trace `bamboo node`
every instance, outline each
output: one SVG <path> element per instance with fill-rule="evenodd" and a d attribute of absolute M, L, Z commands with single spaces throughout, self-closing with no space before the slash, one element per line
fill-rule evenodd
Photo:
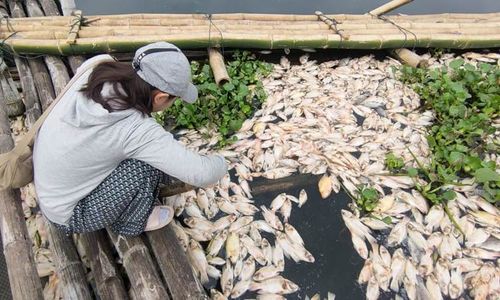
<path fill-rule="evenodd" d="M 75 44 L 76 42 L 76 38 L 78 37 L 78 33 L 82 24 L 83 19 L 81 10 L 76 10 L 71 13 L 71 15 L 75 17 L 70 21 L 70 28 L 66 42 L 68 44 Z"/>
<path fill-rule="evenodd" d="M 319 20 L 323 22 L 329 26 L 329 28 L 333 30 L 335 34 L 337 34 L 340 36 L 341 40 L 347 40 L 349 39 L 349 35 L 344 34 L 342 29 L 338 29 L 337 26 L 338 24 L 342 24 L 342 22 L 340 22 L 323 14 L 321 11 L 315 11 L 315 13 L 318 17 L 318 21 Z"/>

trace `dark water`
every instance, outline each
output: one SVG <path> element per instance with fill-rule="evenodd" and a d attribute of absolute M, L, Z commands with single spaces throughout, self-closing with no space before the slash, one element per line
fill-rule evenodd
<path fill-rule="evenodd" d="M 255 0 L 251 1 L 245 0 L 145 0 L 141 1 L 133 0 L 76 0 L 76 6 L 87 15 L 108 14 L 137 13 L 141 12 L 146 13 L 229 13 L 233 12 L 262 13 L 307 14 L 313 14 L 317 9 L 327 13 L 339 13 L 362 14 L 389 1 L 387 0 L 273 0 Z M 393 13 L 418 14 L 456 12 L 480 13 L 485 12 L 500 12 L 500 0 L 416 0 L 392 12 Z"/>
<path fill-rule="evenodd" d="M 316 180 L 315 184 L 309 184 L 305 189 L 308 195 L 308 200 L 302 208 L 298 208 L 294 203 L 289 223 L 294 226 L 301 235 L 305 243 L 306 248 L 315 256 L 315 263 L 296 263 L 286 258 L 284 277 L 289 279 L 298 284 L 301 289 L 297 294 L 287 295 L 287 299 L 304 299 L 306 294 L 310 297 L 319 292 L 322 300 L 326 298 L 328 292 L 334 293 L 338 299 L 364 299 L 364 292 L 356 281 L 363 262 L 353 248 L 349 233 L 341 217 L 341 209 L 345 209 L 350 201 L 349 197 L 342 191 L 337 194 L 332 194 L 328 199 L 322 199 L 319 193 Z M 281 192 L 297 196 L 303 186 L 298 185 L 283 191 L 264 194 L 256 196 L 256 202 L 266 203 L 269 207 L 270 201 Z"/>
<path fill-rule="evenodd" d="M 312 175 L 294 175 L 277 184 L 273 181 L 260 178 L 254 180 L 251 185 L 256 206 L 264 205 L 268 207 L 273 199 L 279 194 L 284 192 L 298 197 L 300 191 L 303 187 L 308 193 L 308 201 L 299 209 L 294 202 L 289 223 L 295 227 L 303 239 L 306 247 L 315 257 L 315 263 L 307 263 L 303 262 L 297 263 L 290 259 L 285 259 L 285 270 L 281 275 L 299 285 L 300 289 L 297 293 L 286 295 L 286 299 L 305 299 L 306 295 L 310 297 L 319 292 L 322 300 L 326 298 L 328 292 L 334 293 L 338 299 L 363 299 L 365 293 L 362 287 L 357 284 L 357 278 L 363 264 L 362 260 L 353 248 L 349 232 L 345 226 L 340 213 L 341 209 L 345 209 L 350 200 L 343 191 L 337 194 L 332 194 L 328 199 L 321 199 L 317 185 L 319 177 Z M 261 233 L 274 247 L 275 237 L 269 234 Z M 205 287 L 208 289 L 217 286 L 218 282 L 212 281 Z M 246 299 L 254 296 L 251 292 L 247 292 L 241 299 Z M 264 184 L 266 191 L 259 192 Z M 259 212 L 256 218 L 263 219 Z"/>

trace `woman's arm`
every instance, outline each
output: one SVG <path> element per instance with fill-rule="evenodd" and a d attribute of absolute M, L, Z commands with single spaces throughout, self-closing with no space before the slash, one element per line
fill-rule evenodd
<path fill-rule="evenodd" d="M 227 165 L 223 157 L 218 155 L 204 156 L 188 149 L 174 138 L 171 133 L 167 132 L 151 118 L 148 118 L 130 130 L 126 137 L 124 145 L 125 157 L 141 160 L 166 173 L 182 181 L 194 186 L 203 187 L 214 184 L 226 174 L 227 170 Z"/>

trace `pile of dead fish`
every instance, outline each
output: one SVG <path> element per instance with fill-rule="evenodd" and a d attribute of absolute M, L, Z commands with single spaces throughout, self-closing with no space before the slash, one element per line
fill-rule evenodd
<path fill-rule="evenodd" d="M 247 120 L 236 135 L 239 141 L 220 152 L 229 160 L 234 168 L 236 176 L 232 183 L 228 177 L 212 190 L 199 190 L 197 195 L 191 193 L 185 207 L 191 217 L 184 222 L 188 228 L 179 227 L 178 232 L 196 269 L 204 279 L 220 276 L 222 293 L 214 292 L 215 298 L 239 297 L 248 289 L 271 294 L 261 298 L 274 299 L 297 290 L 297 286 L 278 275 L 283 269 L 282 253 L 296 261 L 313 261 L 313 256 L 305 249 L 299 234 L 286 222 L 294 205 L 301 207 L 308 198 L 304 191 L 296 197 L 282 194 L 259 210 L 254 206 L 248 182 L 257 176 L 275 180 L 298 172 L 322 175 L 318 185 L 322 197 L 326 198 L 343 186 L 354 195 L 359 184 L 367 184 L 375 188 L 383 195 L 374 217 L 361 218 L 347 210 L 343 211 L 343 218 L 352 235 L 353 246 L 366 261 L 359 277 L 359 284 L 367 284 L 366 299 L 377 299 L 382 292 L 392 291 L 409 299 L 438 299 L 448 296 L 453 299 L 468 294 L 480 300 L 498 296 L 500 273 L 496 260 L 499 254 L 499 211 L 474 193 L 474 185 L 460 189 L 458 199 L 449 203 L 449 208 L 465 232 L 465 237 L 459 233 L 441 207 L 429 208 L 427 203 L 416 191 L 406 192 L 413 184 L 410 178 L 385 176 L 384 159 L 387 153 L 392 152 L 408 161 L 413 161 L 408 148 L 422 161 L 426 161 L 429 154 L 424 128 L 433 122 L 433 113 L 416 111 L 420 102 L 418 95 L 395 79 L 390 68 L 398 62 L 390 60 L 378 61 L 370 56 L 319 63 L 302 56 L 299 65 L 291 65 L 284 57 L 264 83 L 269 98 L 252 119 Z M 204 153 L 209 152 L 217 139 L 203 140 L 206 132 L 182 131 L 180 140 L 193 149 Z M 273 242 L 261 237 L 261 231 L 275 235 L 274 247 L 269 246 Z M 207 241 L 211 242 L 204 253 L 196 241 Z M 386 216 L 391 216 L 391 225 L 379 221 Z M 225 216 L 210 220 L 221 209 Z M 283 227 L 275 212 L 279 212 L 285 223 Z M 431 64 L 441 65 L 444 61 L 431 60 Z M 224 257 L 217 257 L 225 244 Z M 393 191 L 386 195 L 384 188 Z"/>
<path fill-rule="evenodd" d="M 327 198 L 343 186 L 354 195 L 359 184 L 367 184 L 377 189 L 383 196 L 376 210 L 375 218 L 362 217 L 345 209 L 341 215 L 351 233 L 354 249 L 366 260 L 359 276 L 359 283 L 366 287 L 366 299 L 377 299 L 380 294 L 390 292 L 398 298 L 423 299 L 459 298 L 469 296 L 479 299 L 499 299 L 499 262 L 500 214 L 496 209 L 474 193 L 474 185 L 461 188 L 457 199 L 449 203 L 449 209 L 466 235 L 461 235 L 440 206 L 429 207 L 421 195 L 411 190 L 412 182 L 409 178 L 384 176 L 384 156 L 391 151 L 408 162 L 413 160 L 408 148 L 424 163 L 429 155 L 424 128 L 433 123 L 433 113 L 416 111 L 420 104 L 418 96 L 394 77 L 390 68 L 399 63 L 391 59 L 377 60 L 370 56 L 340 59 L 319 64 L 303 55 L 298 65 L 293 65 L 284 57 L 264 83 L 268 98 L 252 119 L 247 120 L 237 134 L 238 141 L 224 150 L 213 150 L 217 140 L 211 129 L 179 131 L 179 140 L 200 153 L 218 152 L 226 157 L 236 176 L 227 176 L 216 186 L 180 194 L 166 199 L 175 209 L 181 221 L 174 224 L 177 237 L 184 248 L 193 267 L 202 282 L 218 281 L 221 290 L 211 289 L 213 299 L 238 298 L 250 292 L 256 293 L 258 299 L 281 299 L 299 291 L 300 287 L 281 276 L 288 262 L 314 262 L 314 253 L 310 253 L 296 229 L 288 221 L 294 209 L 307 206 L 307 194 L 304 190 L 297 195 L 280 194 L 265 205 L 257 207 L 249 183 L 256 177 L 278 179 L 298 172 L 321 175 L 318 187 L 323 198 Z M 34 195 L 29 186 L 24 192 L 23 201 L 32 239 L 39 240 L 39 271 L 53 273 L 53 267 L 50 251 L 46 250 L 46 234 L 40 217 L 30 212 L 36 204 Z M 53 274 L 45 288 L 47 292 L 57 298 L 57 277 Z M 445 55 L 440 61 L 430 58 L 431 65 L 441 65 L 452 59 L 452 55 Z M 377 220 L 390 216 L 390 224 Z M 469 54 L 471 60 L 486 57 Z M 500 157 L 490 157 L 500 164 Z"/>

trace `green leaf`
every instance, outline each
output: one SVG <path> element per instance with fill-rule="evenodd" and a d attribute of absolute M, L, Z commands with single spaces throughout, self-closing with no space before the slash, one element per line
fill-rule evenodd
<path fill-rule="evenodd" d="M 445 191 L 442 195 L 442 196 L 444 199 L 449 201 L 455 199 L 456 195 L 456 193 L 455 192 L 451 190 L 449 190 Z"/>
<path fill-rule="evenodd" d="M 418 169 L 411 167 L 407 169 L 407 172 L 408 176 L 412 177 L 416 177 L 418 174 Z"/>
<path fill-rule="evenodd" d="M 476 182 L 482 183 L 492 181 L 500 181 L 500 175 L 494 171 L 488 168 L 480 168 L 475 171 L 474 176 L 475 176 Z"/>
<path fill-rule="evenodd" d="M 464 64 L 464 60 L 462 59 L 458 59 L 451 61 L 449 64 L 450 67 L 454 69 L 457 69 Z"/>
<path fill-rule="evenodd" d="M 462 153 L 454 151 L 452 151 L 449 156 L 448 160 L 451 165 L 460 165 L 463 163 L 465 159 L 465 155 Z"/>
<path fill-rule="evenodd" d="M 392 224 L 392 218 L 389 216 L 387 216 L 383 218 L 382 221 L 387 224 L 390 225 Z"/>

